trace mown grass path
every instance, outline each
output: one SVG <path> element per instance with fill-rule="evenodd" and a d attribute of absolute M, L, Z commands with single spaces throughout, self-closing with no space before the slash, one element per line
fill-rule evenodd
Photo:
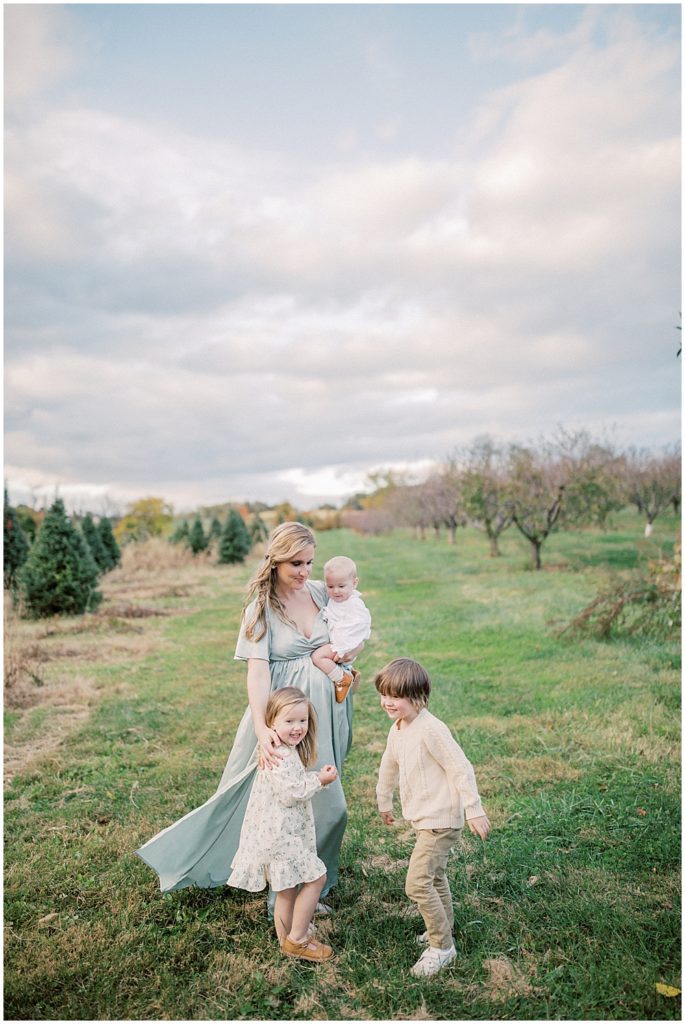
<path fill-rule="evenodd" d="M 244 666 L 232 660 L 243 590 L 252 567 L 208 570 L 204 594 L 164 625 L 158 650 L 125 664 L 91 666 L 101 696 L 86 723 L 49 756 L 15 777 L 5 797 L 6 912 L 5 1014 L 8 1019 L 678 1019 L 681 1001 L 657 994 L 657 981 L 680 987 L 679 646 L 632 640 L 566 643 L 555 638 L 549 622 L 566 621 L 590 600 L 611 571 L 629 567 L 675 538 L 676 523 L 666 519 L 649 543 L 642 540 L 640 523 L 626 515 L 615 532 L 555 536 L 542 555 L 549 565 L 542 573 L 526 571 L 527 552 L 513 534 L 504 536 L 502 559 L 489 559 L 484 539 L 471 530 L 458 533 L 456 546 L 398 535 L 365 539 L 343 531 L 320 534 L 317 565 L 336 552 L 357 559 L 364 596 L 374 615 L 374 636 L 358 661 L 365 680 L 355 700 L 355 737 L 343 780 L 350 808 L 335 915 L 320 928 L 338 952 L 334 962 L 319 968 L 281 958 L 260 897 L 221 889 L 160 895 L 154 875 L 131 853 L 143 841 L 212 794 L 245 705 Z M 375 775 L 389 725 L 371 683 L 374 670 L 399 653 L 422 660 L 434 680 L 431 709 L 450 725 L 473 763 L 494 830 L 486 845 L 468 837 L 451 862 L 450 875 L 457 911 L 458 961 L 436 979 L 414 980 L 407 972 L 419 952 L 413 941 L 421 923 L 402 892 L 412 835 L 406 825 L 387 830 L 374 810 Z"/>

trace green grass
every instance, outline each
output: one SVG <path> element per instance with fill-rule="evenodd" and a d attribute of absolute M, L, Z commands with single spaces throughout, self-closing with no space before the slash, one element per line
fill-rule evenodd
<path fill-rule="evenodd" d="M 680 1019 L 680 1000 L 656 994 L 657 981 L 680 987 L 679 645 L 630 640 L 565 642 L 556 638 L 551 626 L 576 614 L 611 576 L 673 547 L 675 520 L 657 521 L 654 538 L 644 541 L 639 520 L 624 513 L 611 530 L 553 536 L 543 551 L 543 572 L 530 572 L 526 547 L 511 531 L 503 536 L 501 559 L 489 559 L 485 538 L 471 530 L 458 531 L 456 546 L 398 535 L 364 538 L 342 531 L 320 534 L 317 564 L 340 551 L 357 560 L 362 590 L 374 616 L 374 634 L 358 662 L 365 680 L 355 699 L 355 738 L 343 780 L 350 808 L 334 917 L 321 926 L 338 953 L 332 964 L 319 967 L 282 959 L 266 918 L 264 897 L 220 889 L 160 895 L 155 876 L 131 853 L 143 841 L 212 794 L 245 706 L 244 665 L 232 660 L 243 588 L 253 566 L 210 573 L 204 593 L 182 614 L 164 621 L 162 643 L 154 654 L 125 665 L 90 666 L 103 695 L 87 720 L 57 751 L 13 779 L 5 798 L 5 1016 L 17 1019 Z M 431 709 L 450 725 L 473 763 L 494 830 L 485 845 L 468 837 L 449 868 L 457 916 L 458 961 L 435 980 L 410 977 L 421 923 L 402 892 L 411 836 L 408 827 L 383 828 L 374 806 L 375 776 L 388 727 L 372 685 L 373 672 L 400 653 L 422 660 L 434 681 Z M 21 728 L 15 712 L 9 713 L 9 731 Z"/>

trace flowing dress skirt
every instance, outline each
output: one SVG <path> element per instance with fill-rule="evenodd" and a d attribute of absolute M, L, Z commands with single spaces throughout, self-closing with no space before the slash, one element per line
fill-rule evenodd
<path fill-rule="evenodd" d="M 248 707 L 239 725 L 233 746 L 217 790 L 206 802 L 160 832 L 136 851 L 137 855 L 159 875 L 161 891 L 167 892 L 191 886 L 213 887 L 225 884 L 230 876 L 230 866 L 238 848 L 241 828 L 256 771 L 256 737 Z M 246 640 L 243 624 L 236 650 L 237 659 L 257 658 L 269 661 L 272 690 L 287 686 L 298 686 L 313 704 L 318 720 L 317 740 L 318 754 L 315 771 L 327 763 L 335 764 L 340 776 L 352 739 L 352 694 L 342 704 L 336 704 L 333 684 L 311 661 L 311 652 L 329 641 L 326 625 L 319 612 L 311 637 L 307 638 L 275 615 L 267 613 L 267 632 L 262 640 L 255 642 Z M 346 803 L 340 778 L 313 796 L 312 801 L 315 822 L 317 853 L 326 866 L 327 878 L 324 894 L 337 882 L 340 847 L 347 820 Z M 324 584 L 309 581 L 307 585 L 313 600 L 321 610 L 326 598 Z"/>

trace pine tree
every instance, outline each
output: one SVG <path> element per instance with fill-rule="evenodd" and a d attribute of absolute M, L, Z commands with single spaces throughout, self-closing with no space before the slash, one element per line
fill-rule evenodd
<path fill-rule="evenodd" d="M 59 614 L 81 614 L 88 609 L 96 608 L 102 596 L 95 590 L 98 573 L 94 560 L 90 554 L 83 538 L 75 529 L 67 516 L 61 499 L 57 499 L 48 512 L 19 577 L 19 588 L 28 615 L 34 619 Z"/>
<path fill-rule="evenodd" d="M 6 487 L 4 493 L 4 539 L 3 562 L 4 586 L 14 592 L 16 588 L 20 569 L 25 562 L 29 552 L 29 545 L 21 526 L 15 509 L 10 506 Z"/>
<path fill-rule="evenodd" d="M 106 573 L 110 567 L 110 559 L 109 554 L 106 550 L 99 532 L 94 523 L 90 514 L 87 514 L 83 520 L 81 527 L 82 533 L 86 541 L 97 566 L 99 573 Z"/>
<path fill-rule="evenodd" d="M 226 520 L 222 533 L 219 546 L 219 564 L 230 564 L 243 562 L 251 546 L 250 537 L 242 517 L 235 510 L 231 509 Z"/>
<path fill-rule="evenodd" d="M 201 520 L 198 516 L 194 522 L 189 534 L 189 545 L 194 555 L 206 550 L 208 546 L 208 538 L 205 536 Z"/>
<path fill-rule="evenodd" d="M 215 515 L 212 520 L 209 531 L 209 540 L 210 544 L 213 540 L 220 540 L 222 531 L 221 523 Z"/>
<path fill-rule="evenodd" d="M 268 529 L 264 521 L 260 516 L 258 512 L 255 512 L 250 529 L 250 536 L 252 545 L 259 543 L 264 542 L 268 539 Z"/>
<path fill-rule="evenodd" d="M 114 535 L 110 521 L 106 516 L 100 519 L 97 528 L 98 532 L 107 557 L 107 567 L 105 571 L 109 571 L 117 566 L 121 560 L 121 554 L 119 546 Z"/>
<path fill-rule="evenodd" d="M 170 542 L 176 544 L 183 542 L 181 541 L 189 542 L 189 531 L 188 522 L 184 520 L 183 523 L 176 527 L 170 538 Z"/>

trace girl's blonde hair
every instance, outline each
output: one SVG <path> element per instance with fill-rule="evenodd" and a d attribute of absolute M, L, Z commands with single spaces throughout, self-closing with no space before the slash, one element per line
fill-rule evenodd
<path fill-rule="evenodd" d="M 296 749 L 304 766 L 307 767 L 315 761 L 317 756 L 316 736 L 317 730 L 317 718 L 315 710 L 312 704 L 301 690 L 295 687 L 283 687 L 272 692 L 268 699 L 265 711 L 265 723 L 270 729 L 278 715 L 286 708 L 301 703 L 307 704 L 309 716 L 308 732 L 297 745 Z"/>
<path fill-rule="evenodd" d="M 270 606 L 285 622 L 290 622 L 276 591 L 277 576 L 276 571 L 277 564 L 291 560 L 307 546 L 315 546 L 316 542 L 313 532 L 309 528 L 298 522 L 286 522 L 276 526 L 270 535 L 266 552 L 262 564 L 248 585 L 248 593 L 243 609 L 244 613 L 256 593 L 254 613 L 249 622 L 246 622 L 245 635 L 249 641 L 259 641 L 266 633 L 266 609 Z"/>
<path fill-rule="evenodd" d="M 380 694 L 388 697 L 405 698 L 409 700 L 419 709 L 427 705 L 431 689 L 430 679 L 425 669 L 417 662 L 408 658 L 401 657 L 395 659 L 379 670 L 374 679 L 374 686 Z"/>

